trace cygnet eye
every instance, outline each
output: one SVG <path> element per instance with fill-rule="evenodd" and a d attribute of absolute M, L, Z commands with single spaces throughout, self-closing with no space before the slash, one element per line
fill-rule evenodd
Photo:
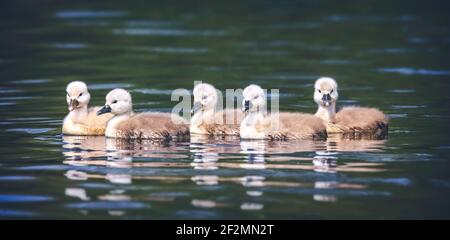
<path fill-rule="evenodd" d="M 118 100 L 115 100 L 111 103 L 114 104 L 118 102 Z"/>
<path fill-rule="evenodd" d="M 322 90 L 318 89 L 318 92 L 321 93 L 321 91 Z"/>
<path fill-rule="evenodd" d="M 80 93 L 78 97 L 81 97 L 83 94 L 84 93 Z"/>
<path fill-rule="evenodd" d="M 333 88 L 330 92 L 330 94 L 332 94 L 334 90 Z"/>

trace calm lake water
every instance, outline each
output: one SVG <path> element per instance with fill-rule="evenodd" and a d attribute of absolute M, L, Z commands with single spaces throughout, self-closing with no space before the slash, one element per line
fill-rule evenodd
<path fill-rule="evenodd" d="M 100 3 L 89 1 L 1 1 L 0 13 L 0 219 L 307 219 L 354 218 L 385 219 L 450 218 L 450 93 L 450 23 L 444 0 L 418 3 L 412 1 L 367 1 L 363 4 L 347 1 L 223 1 L 223 3 L 175 1 L 156 3 L 145 1 L 111 1 Z M 314 81 L 320 76 L 333 76 L 340 85 L 340 105 L 360 105 L 377 107 L 391 116 L 389 138 L 382 141 L 329 139 L 325 141 L 278 142 L 192 139 L 188 142 L 162 144 L 118 141 L 97 137 L 68 137 L 61 134 L 62 120 L 66 114 L 65 87 L 69 81 L 82 80 L 88 83 L 92 97 L 90 105 L 104 105 L 104 95 L 113 88 L 122 87 L 132 91 L 135 111 L 169 111 L 177 103 L 170 100 L 171 90 L 178 88 L 193 89 L 193 80 L 204 80 L 220 89 L 241 88 L 254 82 L 268 89 L 280 88 L 280 110 L 314 113 L 316 106 L 312 99 Z"/>

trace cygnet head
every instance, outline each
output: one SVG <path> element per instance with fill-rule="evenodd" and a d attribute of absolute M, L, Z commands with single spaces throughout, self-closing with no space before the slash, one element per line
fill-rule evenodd
<path fill-rule="evenodd" d="M 132 112 L 132 99 L 130 94 L 127 90 L 117 88 L 109 92 L 106 96 L 106 102 L 104 106 L 97 112 L 97 115 L 99 115 L 110 112 L 115 115 L 127 114 Z"/>
<path fill-rule="evenodd" d="M 265 109 L 266 102 L 266 98 L 264 90 L 259 86 L 253 84 L 246 87 L 243 92 L 243 111 L 246 112 L 257 112 L 261 110 Z"/>
<path fill-rule="evenodd" d="M 193 91 L 194 99 L 194 104 L 191 112 L 194 113 L 201 109 L 201 110 L 205 110 L 214 109 L 216 105 L 218 100 L 218 96 L 217 91 L 212 85 L 206 83 L 202 83 L 195 86 Z"/>
<path fill-rule="evenodd" d="M 90 99 L 90 95 L 88 91 L 87 85 L 83 82 L 79 81 L 73 81 L 67 85 L 66 90 L 67 93 L 66 98 L 68 106 L 68 111 L 72 111 L 79 108 L 86 107 L 89 103 Z"/>
<path fill-rule="evenodd" d="M 314 95 L 314 100 L 318 105 L 327 107 L 336 102 L 338 98 L 338 87 L 337 83 L 334 79 L 327 77 L 323 77 L 321 78 L 320 78 L 316 81 L 314 86 L 315 90 Z"/>

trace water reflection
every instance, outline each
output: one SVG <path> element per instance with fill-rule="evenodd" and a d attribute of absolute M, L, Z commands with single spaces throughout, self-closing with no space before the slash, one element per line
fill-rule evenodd
<path fill-rule="evenodd" d="M 337 196 L 333 194 L 324 194 L 317 193 L 313 195 L 313 199 L 316 201 L 323 202 L 336 202 L 337 200 Z M 324 189 L 336 189 L 337 187 L 337 183 L 335 182 L 328 182 L 316 181 L 314 184 L 314 188 L 320 191 Z"/>
<path fill-rule="evenodd" d="M 192 155 L 193 160 L 191 166 L 195 169 L 200 169 L 213 170 L 218 169 L 220 164 L 219 159 L 233 158 L 232 154 L 238 153 L 239 149 L 239 140 L 234 137 L 227 138 L 225 139 L 221 137 L 211 137 L 199 135 L 192 135 L 190 141 L 189 150 Z"/>
<path fill-rule="evenodd" d="M 212 208 L 225 207 L 229 206 L 229 204 L 221 203 L 216 201 L 210 200 L 197 199 L 193 199 L 191 202 L 191 205 L 195 207 L 202 208 Z"/>
<path fill-rule="evenodd" d="M 353 171 L 374 171 L 383 169 L 366 169 L 362 167 L 377 166 L 381 164 L 377 163 L 361 162 L 357 163 L 347 162 L 338 164 L 338 155 L 347 152 L 355 152 L 368 153 L 384 151 L 385 140 L 352 140 L 336 136 L 331 137 L 326 141 L 265 141 L 261 140 L 251 141 L 241 141 L 237 139 L 217 139 L 201 137 L 193 137 L 190 142 L 133 141 L 116 139 L 110 139 L 102 137 L 80 136 L 63 136 L 63 154 L 66 159 L 64 163 L 75 166 L 101 165 L 113 168 L 132 168 L 136 167 L 147 168 L 184 168 L 191 167 L 196 170 L 216 170 L 220 168 L 259 169 L 289 169 L 312 170 L 320 172 Z M 355 170 L 351 167 L 360 167 Z"/>
<path fill-rule="evenodd" d="M 338 174 L 346 172 L 361 172 L 376 173 L 384 170 L 381 163 L 365 162 L 353 162 L 346 159 L 340 160 L 340 156 L 349 153 L 369 154 L 384 151 L 385 140 L 351 140 L 338 135 L 332 135 L 325 141 L 241 141 L 236 138 L 214 138 L 194 135 L 189 142 L 134 141 L 85 136 L 63 136 L 63 147 L 64 163 L 77 168 L 69 169 L 64 176 L 75 181 L 91 181 L 95 179 L 103 179 L 115 185 L 108 193 L 89 197 L 85 189 L 77 187 L 66 188 L 65 195 L 84 201 L 91 201 L 95 199 L 102 202 L 127 202 L 137 200 L 133 195 L 125 194 L 126 190 L 120 187 L 132 184 L 136 181 L 158 181 L 167 184 L 183 182 L 193 182 L 197 187 L 218 186 L 225 186 L 229 184 L 237 184 L 249 189 L 245 192 L 247 197 L 240 205 L 240 209 L 256 211 L 264 209 L 264 204 L 252 201 L 264 195 L 263 188 L 278 187 L 296 190 L 311 189 L 312 200 L 323 202 L 336 202 L 341 189 L 363 190 L 368 186 L 363 183 L 349 183 L 338 179 Z M 231 207 L 226 202 L 209 199 L 192 198 L 191 205 L 198 208 Z M 292 171 L 296 171 L 300 176 L 306 172 L 326 174 L 330 180 L 324 180 L 320 174 L 311 179 L 296 178 L 289 177 Z M 139 197 L 139 200 L 173 202 L 178 196 L 156 196 Z M 276 169 L 281 176 L 286 173 L 286 178 L 274 177 L 268 172 Z M 109 211 L 110 216 L 124 216 L 126 211 Z M 220 170 L 229 169 L 233 171 L 224 175 Z"/>
<path fill-rule="evenodd" d="M 324 152 L 318 151 L 314 157 L 312 161 L 314 167 L 314 171 L 318 172 L 329 173 L 336 173 L 338 164 L 337 166 L 337 157 L 333 156 L 337 153 L 333 152 Z"/>
<path fill-rule="evenodd" d="M 447 156 L 449 151 L 446 123 L 449 113 L 446 99 L 450 73 L 447 55 L 450 36 L 443 7 L 429 5 L 437 11 L 424 11 L 420 4 L 410 3 L 406 9 L 395 3 L 400 12 L 392 11 L 392 1 L 382 1 L 362 12 L 339 2 L 305 1 L 298 5 L 295 1 L 265 2 L 244 0 L 211 3 L 205 8 L 183 1 L 176 3 L 142 1 L 138 3 L 113 1 L 106 6 L 95 1 L 85 1 L 82 5 L 64 1 L 52 7 L 42 4 L 33 4 L 34 10 L 24 15 L 24 4 L 11 3 L 0 9 L 0 27 L 3 31 L 0 61 L 0 109 L 2 118 L 0 122 L 1 154 L 0 191 L 9 203 L 0 210 L 0 217 L 29 216 L 47 218 L 73 218 L 73 211 L 93 217 L 162 218 L 198 217 L 229 218 L 295 218 L 315 216 L 322 218 L 356 217 L 449 217 L 439 202 L 449 202 L 444 190 L 449 181 Z M 313 81 L 326 72 L 343 81 L 342 105 L 360 105 L 377 107 L 389 114 L 392 121 L 389 142 L 366 139 L 354 140 L 330 137 L 326 142 L 243 142 L 225 139 L 193 139 L 189 142 L 165 144 L 108 140 L 101 137 L 64 137 L 61 143 L 60 123 L 67 111 L 63 104 L 65 82 L 78 79 L 87 81 L 92 91 L 92 105 L 104 104 L 104 96 L 110 89 L 118 87 L 126 88 L 135 93 L 137 112 L 152 109 L 166 111 L 175 104 L 170 100 L 171 89 L 192 87 L 190 81 L 200 78 L 222 89 L 246 86 L 250 82 L 270 88 L 280 88 L 281 110 L 311 112 L 316 108 L 310 97 Z M 389 201 L 374 201 L 370 194 L 379 194 L 390 197 Z M 385 203 L 402 201 L 403 211 L 396 211 L 394 206 Z M 335 36 L 336 29 L 343 33 L 362 33 L 347 39 L 345 34 Z M 41 201 L 36 209 L 36 197 L 52 197 Z M 155 205 L 151 210 L 143 211 L 149 201 Z M 226 211 L 211 211 L 223 205 Z M 312 201 L 330 202 L 323 205 Z M 324 5 L 331 9 L 323 13 Z M 431 184 L 431 179 L 443 180 Z M 128 208 L 140 209 L 133 213 Z"/>
<path fill-rule="evenodd" d="M 92 160 L 99 157 L 104 157 L 106 154 L 106 145 L 105 138 L 100 136 L 68 136 L 64 135 L 62 140 L 63 142 L 63 150 L 62 152 L 66 160 L 72 161 L 73 160 Z M 75 162 L 72 163 L 75 164 Z"/>
<path fill-rule="evenodd" d="M 85 189 L 81 188 L 66 188 L 65 191 L 65 195 L 71 197 L 77 198 L 81 200 L 86 201 L 90 200 L 90 197 L 87 196 L 86 191 Z"/>

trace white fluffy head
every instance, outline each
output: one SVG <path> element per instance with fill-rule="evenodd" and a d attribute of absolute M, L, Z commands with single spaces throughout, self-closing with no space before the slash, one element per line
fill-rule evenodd
<path fill-rule="evenodd" d="M 321 78 L 320 78 L 316 81 L 314 86 L 315 90 L 314 95 L 314 101 L 319 105 L 327 107 L 331 105 L 329 104 L 335 103 L 338 99 L 338 87 L 337 83 L 334 79 L 327 77 L 323 77 Z"/>
<path fill-rule="evenodd" d="M 79 81 L 74 81 L 70 83 L 69 83 L 66 88 L 67 96 L 66 94 L 66 99 L 68 106 L 69 111 L 72 111 L 78 108 L 84 107 L 88 105 L 90 100 L 90 94 L 89 94 L 87 85 L 83 82 Z"/>
<path fill-rule="evenodd" d="M 193 91 L 194 99 L 194 108 L 200 104 L 201 108 L 205 110 L 208 109 L 213 109 L 216 105 L 218 100 L 218 96 L 217 91 L 212 85 L 206 83 L 202 83 L 195 86 Z"/>
<path fill-rule="evenodd" d="M 260 86 L 252 84 L 246 87 L 243 92 L 243 110 L 246 112 L 256 112 L 265 109 L 266 103 L 266 96 L 265 92 Z"/>
<path fill-rule="evenodd" d="M 129 92 L 123 89 L 117 88 L 108 93 L 106 96 L 106 102 L 105 106 L 110 106 L 108 107 L 112 110 L 109 111 L 115 115 L 118 115 L 131 112 L 132 110 L 132 98 Z"/>

